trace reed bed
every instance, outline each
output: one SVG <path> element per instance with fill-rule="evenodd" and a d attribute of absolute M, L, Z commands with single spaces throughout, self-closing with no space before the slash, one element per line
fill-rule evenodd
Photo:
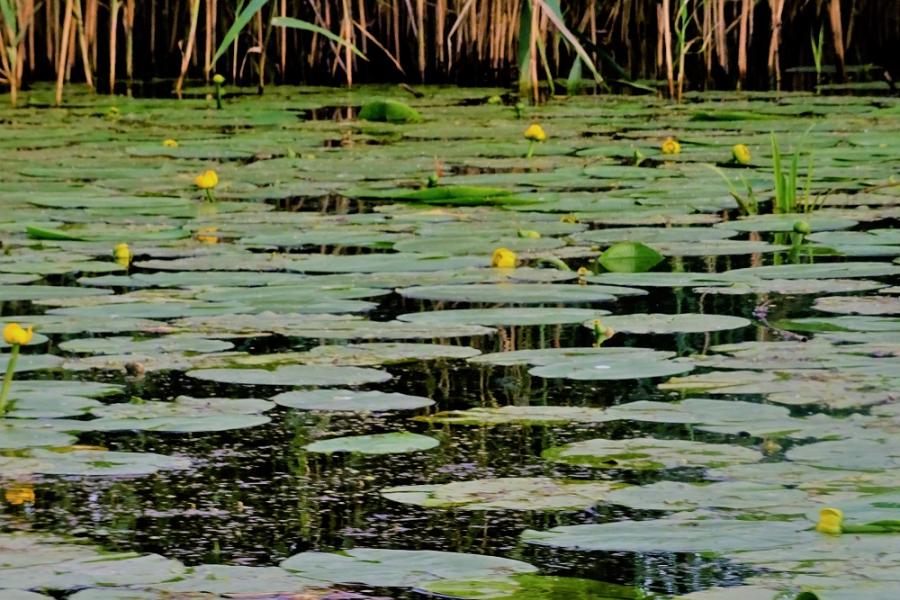
<path fill-rule="evenodd" d="M 783 85 L 784 68 L 805 65 L 833 65 L 836 80 L 845 80 L 847 62 L 878 64 L 890 70 L 897 68 L 900 10 L 897 0 L 233 0 L 0 0 L 0 84 L 7 88 L 14 103 L 19 89 L 37 80 L 56 80 L 59 103 L 66 83 L 78 80 L 102 92 L 115 91 L 117 83 L 156 78 L 176 79 L 179 92 L 187 78 L 208 79 L 215 71 L 241 83 L 338 83 L 368 81 L 490 83 L 506 84 L 518 80 L 524 89 L 567 77 L 571 83 L 583 77 L 596 84 L 664 81 L 662 91 L 676 99 L 688 89 L 776 88 Z M 239 14 L 258 7 L 232 40 L 227 35 Z M 312 28 L 273 26 L 279 20 L 310 24 Z"/>

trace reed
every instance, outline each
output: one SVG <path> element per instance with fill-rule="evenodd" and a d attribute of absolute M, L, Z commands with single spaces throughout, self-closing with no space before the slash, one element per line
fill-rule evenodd
<path fill-rule="evenodd" d="M 213 70 L 228 75 L 238 83 L 255 83 L 261 90 L 267 82 L 328 84 L 366 81 L 491 83 L 505 85 L 518 79 L 522 92 L 537 99 L 537 89 L 567 77 L 570 89 L 584 88 L 580 83 L 632 83 L 640 80 L 663 81 L 658 90 L 676 99 L 690 89 L 781 87 L 784 67 L 833 64 L 839 81 L 847 78 L 847 62 L 879 64 L 895 72 L 900 66 L 900 57 L 882 49 L 895 47 L 900 36 L 900 15 L 875 0 L 609 0 L 267 0 L 0 0 L 0 82 L 15 103 L 21 89 L 38 80 L 56 80 L 60 103 L 66 82 L 79 80 L 112 92 L 120 79 L 172 78 L 179 93 L 191 78 L 208 79 Z M 810 31 L 830 32 L 826 44 L 809 47 Z"/>

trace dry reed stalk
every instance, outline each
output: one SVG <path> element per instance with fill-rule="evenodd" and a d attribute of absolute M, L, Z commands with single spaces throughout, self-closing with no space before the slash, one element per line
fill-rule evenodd
<path fill-rule="evenodd" d="M 57 75 L 55 97 L 55 102 L 57 106 L 61 106 L 64 80 L 68 61 L 69 39 L 72 22 L 73 6 L 73 0 L 67 0 L 65 5 L 61 38 L 63 41 L 59 46 L 60 51 L 57 63 Z"/>
<path fill-rule="evenodd" d="M 664 46 L 665 64 L 669 98 L 675 98 L 675 87 L 672 48 L 671 23 L 671 15 L 670 0 L 663 0 L 660 16 L 662 23 L 662 28 Z"/>
<path fill-rule="evenodd" d="M 126 77 L 130 85 L 133 78 L 133 32 L 135 13 L 135 0 L 126 0 L 124 11 L 123 25 L 125 34 L 126 44 Z"/>
<path fill-rule="evenodd" d="M 109 93 L 114 94 L 116 74 L 117 35 L 120 4 L 120 0 L 110 0 L 109 48 L 109 72 L 108 77 Z"/>
<path fill-rule="evenodd" d="M 196 35 L 197 25 L 199 16 L 200 0 L 191 0 L 190 11 L 190 20 L 188 36 L 185 44 L 185 48 L 183 52 L 180 73 L 176 82 L 175 91 L 178 98 L 182 98 L 182 91 L 184 82 L 188 69 L 193 51 Z M 113 0 L 114 4 L 118 0 Z"/>
<path fill-rule="evenodd" d="M 781 89 L 781 79 L 779 49 L 781 40 L 781 35 L 782 17 L 784 6 L 784 0 L 769 0 L 769 3 L 772 15 L 771 30 L 771 34 L 768 57 L 768 65 L 770 82 L 774 78 L 777 91 Z"/>
<path fill-rule="evenodd" d="M 846 81 L 845 52 L 843 39 L 843 35 L 840 0 L 831 0 L 829 7 L 829 18 L 832 32 L 837 71 L 838 81 L 842 82 Z"/>
<path fill-rule="evenodd" d="M 716 0 L 714 13 L 715 29 L 716 51 L 719 61 L 719 65 L 726 74 L 729 70 L 728 49 L 726 38 L 726 26 L 727 20 L 725 12 L 725 0 Z"/>
<path fill-rule="evenodd" d="M 739 82 L 741 87 L 745 87 L 748 67 L 748 48 L 750 35 L 750 22 L 753 4 L 753 0 L 742 0 L 742 4 L 740 22 L 738 48 L 738 62 Z"/>
<path fill-rule="evenodd" d="M 425 0 L 416 0 L 416 9 L 415 9 L 417 36 L 417 45 L 418 49 L 417 56 L 420 82 L 424 83 L 425 79 L 426 64 L 425 41 Z"/>
<path fill-rule="evenodd" d="M 74 10 L 74 16 L 78 33 L 79 44 L 86 83 L 90 89 L 94 88 L 93 82 L 92 69 L 90 61 L 87 35 L 85 29 L 83 14 L 81 4 L 81 0 L 76 0 L 73 6 Z"/>

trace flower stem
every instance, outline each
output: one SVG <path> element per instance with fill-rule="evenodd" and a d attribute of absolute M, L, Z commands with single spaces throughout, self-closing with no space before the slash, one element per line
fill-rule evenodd
<path fill-rule="evenodd" d="M 223 106 L 223 99 L 222 88 L 221 84 L 217 83 L 215 85 L 215 92 L 216 106 L 217 110 L 222 110 Z"/>
<path fill-rule="evenodd" d="M 205 190 L 206 200 L 209 202 L 215 202 L 215 197 L 211 188 L 206 188 Z"/>
<path fill-rule="evenodd" d="M 0 389 L 0 417 L 5 416 L 7 408 L 7 400 L 12 381 L 15 368 L 19 355 L 20 345 L 16 344 L 13 344 L 2 386 Z"/>
<path fill-rule="evenodd" d="M 527 151 L 526 159 L 530 159 L 533 155 L 534 150 L 536 142 L 532 139 L 529 143 L 528 153 Z"/>

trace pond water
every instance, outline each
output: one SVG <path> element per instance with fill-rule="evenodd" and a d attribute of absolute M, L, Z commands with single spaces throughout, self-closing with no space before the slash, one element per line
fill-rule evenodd
<path fill-rule="evenodd" d="M 261 97 L 232 90 L 221 111 L 210 101 L 97 97 L 74 91 L 66 109 L 47 108 L 51 91 L 37 88 L 24 108 L 1 107 L 0 322 L 35 326 L 34 338 L 21 350 L 6 416 L 0 420 L 0 598 L 253 598 L 748 598 L 894 599 L 900 586 L 900 404 L 900 229 L 900 101 L 883 97 L 708 93 L 675 106 L 646 96 L 555 98 L 518 116 L 504 90 L 427 87 L 417 99 L 394 87 L 353 89 L 273 88 Z M 360 121 L 360 108 L 375 97 L 404 101 L 421 113 L 419 123 Z M 816 530 L 823 507 L 842 510 L 841 533 Z M 796 188 L 796 211 L 777 215 L 771 198 Z M 210 168 L 218 173 L 211 203 L 194 182 Z M 491 267 L 497 247 L 515 253 L 515 267 Z M 522 132 L 540 123 L 548 139 L 531 145 Z M 669 137 L 681 145 L 674 155 L 660 150 Z M 12 352 L 3 342 L 0 366 L 5 371 Z M 743 215 L 732 192 L 755 214 Z"/>

